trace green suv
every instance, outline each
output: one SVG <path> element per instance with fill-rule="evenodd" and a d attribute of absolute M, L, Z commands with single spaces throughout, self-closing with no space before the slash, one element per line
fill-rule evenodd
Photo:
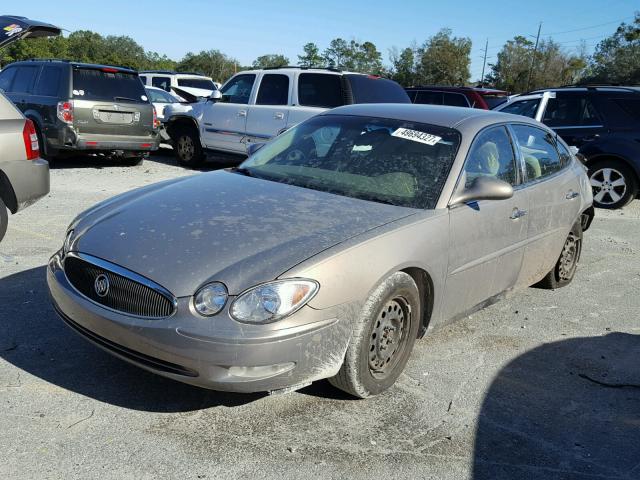
<path fill-rule="evenodd" d="M 157 149 L 159 143 L 158 124 L 155 112 L 136 71 L 127 68 L 88 64 L 57 60 L 29 60 L 10 64 L 0 72 L 0 88 L 26 116 L 34 122 L 43 155 L 49 159 L 75 153 L 96 153 L 116 156 L 128 165 L 138 165 L 149 152 Z"/>

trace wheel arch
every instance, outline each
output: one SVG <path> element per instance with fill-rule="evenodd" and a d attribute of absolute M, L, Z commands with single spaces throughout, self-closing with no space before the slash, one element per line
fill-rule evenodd
<path fill-rule="evenodd" d="M 589 169 L 593 165 L 599 162 L 609 160 L 619 161 L 623 163 L 631 169 L 634 173 L 636 182 L 640 185 L 640 162 L 637 164 L 630 160 L 626 157 L 618 154 L 606 153 L 602 153 L 591 156 L 587 159 L 586 165 Z"/>
<path fill-rule="evenodd" d="M 14 214 L 17 212 L 18 205 L 17 204 L 17 198 L 14 190 L 6 174 L 0 169 L 0 197 L 9 210 Z"/>
<path fill-rule="evenodd" d="M 419 267 L 407 267 L 399 271 L 409 274 L 417 284 L 422 302 L 422 314 L 421 325 L 418 334 L 418 338 L 422 338 L 425 334 L 429 325 L 432 316 L 434 304 L 434 286 L 433 281 L 429 273 L 425 270 Z"/>
<path fill-rule="evenodd" d="M 183 115 L 171 117 L 171 118 L 167 123 L 166 129 L 169 136 L 173 139 L 173 137 L 181 127 L 186 127 L 195 129 L 199 137 L 199 127 L 197 121 L 192 117 Z"/>

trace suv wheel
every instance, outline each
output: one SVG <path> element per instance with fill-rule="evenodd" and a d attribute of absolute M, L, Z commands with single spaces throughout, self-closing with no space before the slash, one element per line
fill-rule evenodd
<path fill-rule="evenodd" d="M 594 203 L 596 207 L 607 209 L 615 209 L 624 207 L 634 199 L 638 192 L 638 187 L 636 177 L 633 171 L 623 162 L 616 160 L 603 160 L 592 165 L 589 169 L 590 182 L 593 190 Z"/>
<path fill-rule="evenodd" d="M 198 167 L 204 160 L 204 155 L 198 134 L 193 128 L 183 128 L 178 131 L 174 141 L 174 146 L 178 159 L 178 163 L 183 166 L 190 168 Z"/>
<path fill-rule="evenodd" d="M 8 216 L 7 209 L 1 197 L 0 200 L 0 240 L 1 242 L 6 233 L 8 224 Z"/>
<path fill-rule="evenodd" d="M 130 154 L 126 154 L 121 157 L 120 164 L 127 166 L 138 166 L 142 164 L 147 154 L 146 152 L 135 152 Z"/>

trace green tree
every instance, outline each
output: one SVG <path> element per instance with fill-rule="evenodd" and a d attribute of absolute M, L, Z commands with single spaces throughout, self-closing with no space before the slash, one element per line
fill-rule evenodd
<path fill-rule="evenodd" d="M 599 43 L 590 62 L 588 76 L 588 81 L 599 82 L 629 84 L 640 84 L 640 12 L 635 14 L 635 20 L 630 24 L 622 23 L 616 30 L 614 34 Z"/>
<path fill-rule="evenodd" d="M 337 38 L 332 40 L 323 53 L 325 64 L 330 67 L 341 68 L 345 67 L 351 60 L 351 52 L 349 44 L 343 38 Z"/>
<path fill-rule="evenodd" d="M 298 55 L 298 64 L 301 66 L 311 68 L 316 67 L 320 67 L 324 66 L 324 58 L 320 54 L 318 46 L 314 43 L 309 42 L 303 46 L 303 55 Z"/>
<path fill-rule="evenodd" d="M 270 68 L 286 66 L 290 64 L 290 60 L 286 57 L 280 54 L 269 54 L 265 55 L 262 55 L 252 62 L 252 67 L 257 69 L 266 68 Z"/>
<path fill-rule="evenodd" d="M 202 51 L 197 54 L 190 52 L 186 54 L 176 67 L 176 71 L 182 71 L 199 72 L 211 77 L 215 81 L 223 83 L 238 70 L 238 61 L 224 54 L 218 50 L 211 50 L 207 51 Z"/>
<path fill-rule="evenodd" d="M 470 56 L 472 43 L 470 39 L 465 37 L 452 37 L 451 29 L 442 29 L 435 35 L 429 38 L 418 51 L 418 56 L 416 76 L 417 81 L 424 84 L 455 85 L 465 85 L 470 79 Z"/>
<path fill-rule="evenodd" d="M 393 80 L 406 87 L 415 85 L 416 81 L 415 58 L 414 49 L 410 47 L 404 48 L 401 52 L 394 46 L 390 51 L 390 59 L 392 64 L 391 77 Z"/>

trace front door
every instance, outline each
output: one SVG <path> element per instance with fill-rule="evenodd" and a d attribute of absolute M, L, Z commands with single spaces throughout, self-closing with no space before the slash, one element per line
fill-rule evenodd
<path fill-rule="evenodd" d="M 469 152 L 460 182 L 460 189 L 463 185 L 470 186 L 478 176 L 492 176 L 514 185 L 514 196 L 505 200 L 486 200 L 450 207 L 450 245 L 445 297 L 445 313 L 448 319 L 467 312 L 485 301 L 510 289 L 515 285 L 521 268 L 528 227 L 529 198 L 526 191 L 520 188 L 520 175 L 510 135 L 504 126 L 489 128 L 479 134 Z"/>
<path fill-rule="evenodd" d="M 207 148 L 237 153 L 245 153 L 245 146 L 241 141 L 245 135 L 249 104 L 256 76 L 255 74 L 241 74 L 235 76 L 226 84 L 221 89 L 222 96 L 221 100 L 215 103 L 208 103 L 204 109 L 203 118 L 201 125 L 201 135 L 204 144 Z"/>

